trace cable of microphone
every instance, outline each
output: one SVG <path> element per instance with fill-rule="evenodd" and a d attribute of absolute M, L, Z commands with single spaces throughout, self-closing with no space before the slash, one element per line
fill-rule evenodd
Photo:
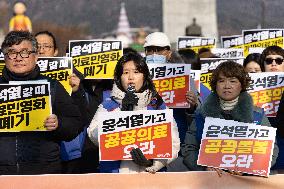
<path fill-rule="evenodd" d="M 129 85 L 127 89 L 127 92 L 130 93 L 134 94 L 135 90 L 135 87 L 131 85 Z M 128 111 L 133 111 L 134 107 L 134 105 L 133 104 L 129 104 L 127 108 Z"/>

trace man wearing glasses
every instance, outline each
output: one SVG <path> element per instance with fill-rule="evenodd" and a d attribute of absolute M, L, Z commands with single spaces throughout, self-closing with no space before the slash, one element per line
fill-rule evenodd
<path fill-rule="evenodd" d="M 155 32 L 150 34 L 146 37 L 144 46 L 145 50 L 146 60 L 147 63 L 166 63 L 171 58 L 172 52 L 170 49 L 171 46 L 168 38 L 164 33 L 160 32 Z M 182 63 L 182 58 L 181 61 L 178 63 Z"/>
<path fill-rule="evenodd" d="M 38 57 L 38 45 L 36 39 L 29 32 L 19 31 L 13 31 L 8 33 L 3 42 L 1 48 L 4 54 L 5 64 L 3 71 L 2 77 L 0 77 L 0 84 L 7 83 L 11 81 L 28 81 L 45 80 L 50 82 L 51 90 L 52 114 L 47 117 L 43 124 L 46 128 L 48 132 L 28 132 L 0 133 L 0 154 L 2 154 L 0 158 L 0 175 L 7 174 L 42 174 L 61 173 L 61 165 L 59 151 L 60 148 L 59 141 L 64 140 L 72 140 L 81 131 L 83 127 L 79 110 L 61 84 L 57 81 L 44 76 L 40 75 L 40 69 L 36 64 Z"/>
<path fill-rule="evenodd" d="M 35 34 L 35 37 L 38 42 L 38 53 L 40 57 L 54 57 L 58 55 L 58 50 L 55 38 L 53 34 L 51 32 L 47 31 L 42 31 Z"/>

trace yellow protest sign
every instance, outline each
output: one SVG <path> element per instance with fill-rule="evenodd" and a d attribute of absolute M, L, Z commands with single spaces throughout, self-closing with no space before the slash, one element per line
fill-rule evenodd
<path fill-rule="evenodd" d="M 257 29 L 253 30 L 243 30 L 244 48 L 244 56 L 246 57 L 249 53 L 249 48 L 265 48 L 271 46 L 278 46 L 282 48 L 283 48 L 283 30 L 281 29 Z"/>
<path fill-rule="evenodd" d="M 67 91 L 70 95 L 72 91 L 72 87 L 70 86 L 68 76 L 70 76 L 72 73 L 72 59 L 68 57 L 44 57 L 46 58 L 41 58 L 37 61 L 37 65 L 41 68 L 40 69 L 41 74 L 47 76 L 60 82 L 64 87 L 66 91 Z"/>
<path fill-rule="evenodd" d="M 45 82 L 43 83 L 18 84 L 1 84 L 0 87 L 0 132 L 9 132 L 32 131 L 46 131 L 46 130 L 43 124 L 44 120 L 51 114 L 51 110 L 50 91 L 49 83 Z"/>
<path fill-rule="evenodd" d="M 113 79 L 114 71 L 117 62 L 123 54 L 121 41 L 112 41 L 90 40 L 80 40 L 82 41 L 74 40 L 70 40 L 69 43 L 69 50 L 70 50 L 69 54 L 72 58 L 72 62 L 74 67 L 87 79 Z"/>
<path fill-rule="evenodd" d="M 2 74 L 2 72 L 5 66 L 5 62 L 4 59 L 0 59 L 0 77 Z"/>

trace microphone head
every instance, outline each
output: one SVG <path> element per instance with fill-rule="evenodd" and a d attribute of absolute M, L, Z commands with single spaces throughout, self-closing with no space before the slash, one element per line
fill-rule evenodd
<path fill-rule="evenodd" d="M 127 89 L 127 93 L 128 92 L 134 93 L 135 91 L 135 87 L 133 85 L 129 85 Z"/>

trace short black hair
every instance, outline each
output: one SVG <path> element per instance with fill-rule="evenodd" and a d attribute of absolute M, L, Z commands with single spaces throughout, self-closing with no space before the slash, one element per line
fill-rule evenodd
<path fill-rule="evenodd" d="M 240 82 L 242 87 L 242 91 L 240 92 L 246 91 L 247 87 L 249 86 L 250 78 L 248 74 L 249 73 L 246 73 L 243 66 L 233 61 L 226 61 L 217 66 L 217 68 L 213 71 L 211 79 L 210 84 L 212 91 L 216 92 L 216 89 L 217 83 L 221 74 L 222 74 L 226 77 L 236 77 L 239 81 Z"/>
<path fill-rule="evenodd" d="M 277 46 L 270 46 L 266 48 L 265 48 L 262 53 L 261 56 L 261 70 L 264 70 L 265 72 L 265 60 L 268 55 L 279 55 L 283 57 L 284 59 L 284 51 L 281 47 Z"/>
<path fill-rule="evenodd" d="M 1 46 L 1 51 L 2 49 L 3 53 L 6 53 L 6 49 L 14 45 L 17 45 L 26 40 L 26 41 L 30 41 L 32 44 L 33 51 L 37 52 L 38 48 L 38 43 L 36 39 L 30 32 L 26 31 L 10 31 L 6 36 Z"/>
<path fill-rule="evenodd" d="M 186 64 L 191 64 L 191 69 L 194 70 L 200 70 L 201 68 L 200 59 L 197 53 L 195 53 L 195 51 L 191 49 L 187 48 L 188 49 L 182 49 L 178 50 L 179 53 L 183 59 Z"/>
<path fill-rule="evenodd" d="M 249 54 L 244 60 L 243 65 L 244 69 L 247 65 L 248 64 L 253 61 L 257 63 L 257 65 L 258 63 L 260 67 L 262 72 L 264 72 L 264 70 L 261 65 L 261 54 L 259 53 L 253 53 Z"/>
<path fill-rule="evenodd" d="M 155 86 L 152 80 L 152 75 L 151 75 L 146 62 L 144 58 L 138 53 L 133 52 L 129 52 L 129 53 L 123 55 L 118 61 L 115 68 L 114 75 L 114 81 L 118 88 L 123 91 L 126 92 L 125 89 L 123 89 L 121 81 L 121 77 L 123 73 L 123 68 L 126 62 L 133 61 L 137 69 L 140 73 L 143 73 L 144 79 L 142 87 L 139 92 L 142 92 L 148 89 L 150 92 L 152 96 L 152 98 L 156 98 L 157 99 L 157 103 L 156 104 L 158 108 L 163 102 L 162 98 L 161 97 L 156 90 Z"/>
<path fill-rule="evenodd" d="M 114 81 L 120 90 L 125 91 L 122 86 L 121 81 L 121 77 L 123 73 L 123 68 L 125 63 L 131 61 L 133 61 L 137 69 L 140 73 L 143 73 L 144 79 L 143 85 L 141 89 L 141 91 L 143 91 L 150 88 L 155 88 L 153 82 L 152 83 L 152 78 L 149 71 L 147 64 L 144 58 L 138 53 L 136 53 L 130 52 L 125 54 L 119 59 L 115 68 L 114 75 Z"/>
<path fill-rule="evenodd" d="M 130 47 L 125 47 L 127 48 L 123 48 L 123 54 L 134 53 L 138 53 L 136 50 Z"/>
<path fill-rule="evenodd" d="M 55 37 L 52 33 L 46 30 L 47 31 L 41 31 L 35 34 L 35 38 L 36 37 L 39 35 L 46 35 L 52 38 L 54 49 L 57 49 L 57 45 Z"/>

